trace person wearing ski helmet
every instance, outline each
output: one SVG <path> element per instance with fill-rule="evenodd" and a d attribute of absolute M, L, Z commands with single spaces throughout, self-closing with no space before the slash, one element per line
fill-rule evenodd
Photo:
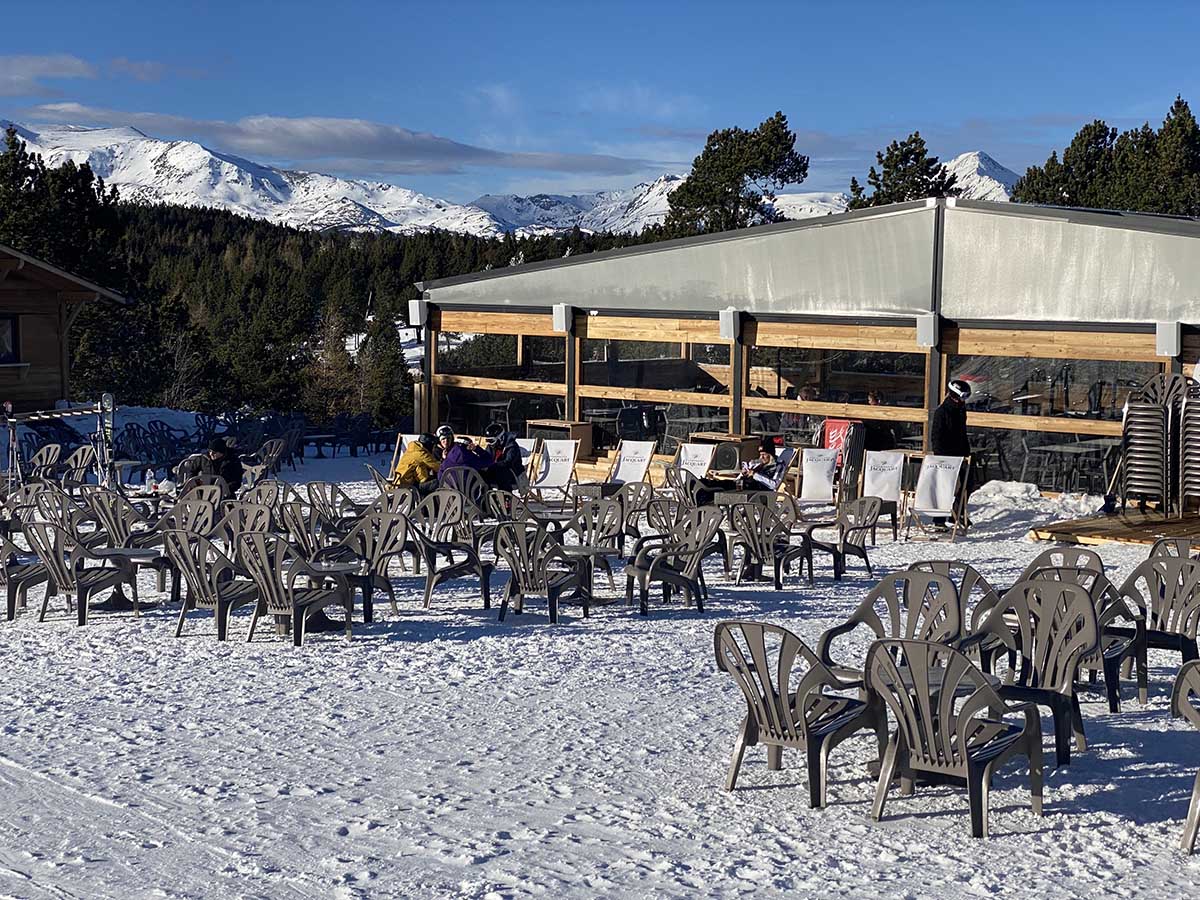
<path fill-rule="evenodd" d="M 971 453 L 966 417 L 966 403 L 971 394 L 971 385 L 962 379 L 952 379 L 948 384 L 945 399 L 934 411 L 930 436 L 930 450 L 933 455 L 960 457 L 968 457 Z M 944 527 L 945 519 L 934 519 L 934 525 Z M 969 482 L 966 488 L 968 497 L 971 489 Z M 965 470 L 960 478 L 967 477 Z"/>

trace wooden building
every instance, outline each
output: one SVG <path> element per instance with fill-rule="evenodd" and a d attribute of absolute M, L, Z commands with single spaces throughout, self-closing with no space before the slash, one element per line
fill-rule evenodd
<path fill-rule="evenodd" d="M 11 401 L 16 412 L 53 408 L 56 402 L 70 397 L 69 329 L 85 303 L 100 300 L 124 304 L 128 302 L 120 296 L 90 282 L 0 244 L 0 402 Z"/>
<path fill-rule="evenodd" d="M 1121 431 L 1121 409 L 1128 392 L 1158 372 L 1192 370 L 1200 351 L 1200 223 L 1188 219 L 950 199 L 929 200 L 531 264 L 425 283 L 413 312 L 426 323 L 425 401 L 418 420 L 429 428 L 444 419 L 469 430 L 498 417 L 519 430 L 529 420 L 555 419 L 593 423 L 600 446 L 639 427 L 663 436 L 663 452 L 691 431 L 774 432 L 802 439 L 822 417 L 852 417 L 889 430 L 902 445 L 920 447 L 948 378 L 963 377 L 974 384 L 968 419 L 983 476 L 1030 480 L 1046 488 L 1102 489 L 1103 457 Z"/>

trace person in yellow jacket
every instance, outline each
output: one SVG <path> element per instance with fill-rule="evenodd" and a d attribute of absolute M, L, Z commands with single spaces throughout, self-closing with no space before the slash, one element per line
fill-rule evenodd
<path fill-rule="evenodd" d="M 434 436 L 425 432 L 415 440 L 409 443 L 397 463 L 390 482 L 396 486 L 415 487 L 423 497 L 438 487 L 437 474 L 441 464 L 434 454 L 436 443 Z"/>

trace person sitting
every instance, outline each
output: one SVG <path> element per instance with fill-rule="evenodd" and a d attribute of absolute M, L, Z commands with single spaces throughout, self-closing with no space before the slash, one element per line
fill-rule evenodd
<path fill-rule="evenodd" d="M 485 430 L 485 436 L 488 440 L 487 450 L 491 453 L 493 461 L 483 472 L 485 480 L 490 487 L 511 492 L 515 492 L 525 471 L 525 466 L 516 434 L 505 430 L 499 423 L 494 423 Z"/>
<path fill-rule="evenodd" d="M 775 441 L 771 438 L 764 436 L 760 442 L 758 460 L 743 463 L 741 474 L 735 479 L 724 479 L 708 478 L 700 480 L 702 486 L 696 495 L 700 505 L 707 505 L 712 503 L 717 493 L 727 491 L 776 491 L 783 473 L 778 470 L 784 462 L 777 457 Z"/>
<path fill-rule="evenodd" d="M 485 451 L 477 446 L 471 439 L 464 437 L 456 437 L 450 426 L 444 425 L 438 428 L 439 442 L 443 451 L 443 458 L 438 474 L 439 483 L 444 485 L 447 473 L 456 468 L 467 467 L 482 473 L 492 462 L 491 456 Z"/>
<path fill-rule="evenodd" d="M 394 486 L 414 487 L 422 497 L 437 489 L 440 463 L 434 454 L 436 440 L 432 434 L 423 433 L 409 443 L 397 463 L 389 483 Z"/>
<path fill-rule="evenodd" d="M 898 445 L 898 440 L 891 424 L 884 420 L 866 419 L 864 423 L 865 427 L 865 450 L 872 451 L 881 451 L 894 450 Z M 882 406 L 882 400 L 880 392 L 876 390 L 870 390 L 867 394 L 867 406 Z"/>
<path fill-rule="evenodd" d="M 215 437 L 210 441 L 208 454 L 212 467 L 212 473 L 224 479 L 228 486 L 232 496 L 236 496 L 242 485 L 243 477 L 243 467 L 241 461 L 228 445 L 225 439 L 221 437 Z"/>

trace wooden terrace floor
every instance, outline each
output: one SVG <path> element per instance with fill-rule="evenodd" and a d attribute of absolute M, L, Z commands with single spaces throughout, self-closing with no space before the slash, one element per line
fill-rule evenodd
<path fill-rule="evenodd" d="M 1135 509 L 1109 516 L 1099 515 L 1050 523 L 1031 530 L 1030 535 L 1033 539 L 1085 545 L 1118 544 L 1151 544 L 1161 537 L 1190 538 L 1194 545 L 1200 545 L 1200 515 L 1191 514 L 1183 518 L 1173 517 L 1166 518 L 1156 511 L 1141 512 Z"/>

